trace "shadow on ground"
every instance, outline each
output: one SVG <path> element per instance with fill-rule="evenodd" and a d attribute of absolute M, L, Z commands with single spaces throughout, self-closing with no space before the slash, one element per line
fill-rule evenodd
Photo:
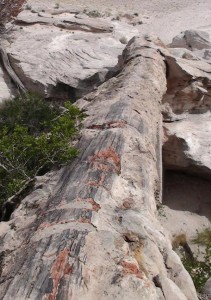
<path fill-rule="evenodd" d="M 207 180 L 173 171 L 166 171 L 164 177 L 164 185 L 163 204 L 174 210 L 183 211 L 188 211 L 211 219 L 211 182 Z"/>

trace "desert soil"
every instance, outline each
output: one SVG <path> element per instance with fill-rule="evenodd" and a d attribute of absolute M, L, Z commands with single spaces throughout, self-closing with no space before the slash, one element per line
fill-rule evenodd
<path fill-rule="evenodd" d="M 62 7 L 64 5 L 69 5 L 83 9 L 87 8 L 92 10 L 105 11 L 112 13 L 110 14 L 133 13 L 138 13 L 143 23 L 140 27 L 141 32 L 153 32 L 159 36 L 165 43 L 169 43 L 174 36 L 187 29 L 192 29 L 204 26 L 211 25 L 211 0 L 138 0 L 93 0 L 89 1 L 85 0 L 29 0 L 28 3 L 41 3 L 39 4 L 47 3 L 52 6 L 58 5 Z"/>

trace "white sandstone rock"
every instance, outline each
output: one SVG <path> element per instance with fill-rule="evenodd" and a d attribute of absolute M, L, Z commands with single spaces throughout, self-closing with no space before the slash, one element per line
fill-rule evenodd
<path fill-rule="evenodd" d="M 211 49 L 211 26 L 206 26 L 200 28 L 196 30 L 187 30 L 178 35 L 179 36 L 174 37 L 170 46 L 173 48 L 186 48 L 192 50 Z"/>

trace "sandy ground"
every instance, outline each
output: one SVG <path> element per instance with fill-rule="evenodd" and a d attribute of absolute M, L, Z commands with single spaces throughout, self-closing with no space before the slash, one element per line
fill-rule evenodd
<path fill-rule="evenodd" d="M 204 251 L 203 247 L 199 249 L 198 246 L 193 244 L 192 241 L 196 237 L 198 232 L 202 232 L 207 228 L 211 228 L 211 204 L 210 200 L 211 190 L 211 186 L 210 181 L 200 178 L 180 173 L 170 172 L 166 172 L 164 178 L 163 205 L 158 212 L 158 216 L 161 223 L 168 233 L 171 240 L 182 234 L 186 235 L 187 240 L 195 256 L 199 255 L 198 251 Z"/>
<path fill-rule="evenodd" d="M 139 13 L 141 19 L 144 23 L 140 26 L 140 31 L 144 33 L 149 32 L 155 32 L 164 42 L 169 43 L 174 36 L 187 29 L 193 28 L 197 28 L 202 26 L 211 25 L 211 0 L 138 0 L 92 0 L 90 1 L 84 0 L 30 0 L 27 2 L 32 3 L 39 2 L 42 4 L 47 2 L 52 6 L 58 5 L 62 6 L 68 4 L 74 7 L 79 7 L 83 10 L 85 8 L 101 11 L 107 11 L 113 14 L 117 13 L 118 14 L 128 12 Z"/>

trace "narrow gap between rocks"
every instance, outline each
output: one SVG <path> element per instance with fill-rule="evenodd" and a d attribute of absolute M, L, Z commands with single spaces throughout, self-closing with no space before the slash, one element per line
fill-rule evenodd
<path fill-rule="evenodd" d="M 163 204 L 168 206 L 170 209 L 178 211 L 186 211 L 210 218 L 211 218 L 211 204 L 210 200 L 211 192 L 211 186 L 210 181 L 199 177 L 186 174 L 178 171 L 170 170 L 165 170 L 164 173 L 164 179 L 163 200 Z"/>
<path fill-rule="evenodd" d="M 163 182 L 163 199 L 162 204 L 158 210 L 158 218 L 164 228 L 169 236 L 171 241 L 173 250 L 178 254 L 181 259 L 184 266 L 190 275 L 198 292 L 201 292 L 205 283 L 210 276 L 210 272 L 209 268 L 210 264 L 210 248 L 201 240 L 200 236 L 206 234 L 206 239 L 210 244 L 210 239 L 209 237 L 211 230 L 210 222 L 211 218 L 211 184 L 209 180 L 200 177 L 175 170 L 164 169 Z"/>

